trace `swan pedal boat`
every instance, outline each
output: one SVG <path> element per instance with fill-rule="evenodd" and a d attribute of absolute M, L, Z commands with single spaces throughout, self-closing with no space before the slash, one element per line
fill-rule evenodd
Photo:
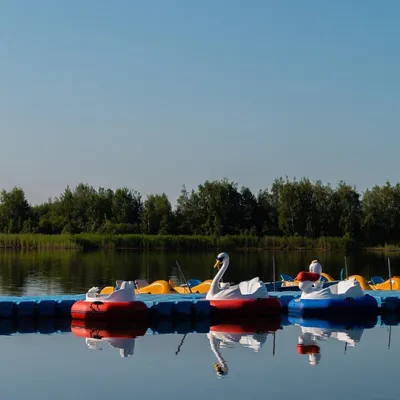
<path fill-rule="evenodd" d="M 177 293 L 182 294 L 205 294 L 208 292 L 212 282 L 212 280 L 206 280 L 202 282 L 198 280 L 194 279 L 190 280 L 188 280 L 188 284 L 183 284 L 179 286 L 175 284 L 172 280 L 169 280 L 169 283 L 171 286 Z"/>
<path fill-rule="evenodd" d="M 188 285 L 184 284 L 179 286 L 175 284 L 172 280 L 167 281 L 163 280 L 159 280 L 155 281 L 150 284 L 145 280 L 139 279 L 134 280 L 135 286 L 135 294 L 154 294 L 158 295 L 163 294 L 204 294 L 208 292 L 212 280 L 207 280 L 203 282 L 196 279 L 189 280 Z M 112 286 L 108 286 L 103 288 L 100 294 L 112 294 L 116 289 Z M 118 286 L 118 281 L 117 282 L 117 288 Z"/>
<path fill-rule="evenodd" d="M 136 300 L 134 289 L 135 285 L 133 281 L 124 281 L 119 285 L 121 281 L 117 281 L 117 285 L 119 289 L 108 295 L 99 293 L 99 287 L 93 287 L 87 292 L 85 300 L 81 300 L 76 302 L 72 305 L 71 312 L 72 319 L 89 321 L 118 319 L 119 320 L 129 320 L 133 318 L 137 320 L 143 320 L 147 318 L 149 314 L 149 310 L 145 303 Z"/>
<path fill-rule="evenodd" d="M 150 284 L 145 280 L 138 279 L 134 281 L 134 287 L 133 289 L 135 294 L 158 294 L 156 295 L 163 294 L 173 294 L 178 293 L 174 289 L 170 284 L 170 283 L 164 280 L 159 280 L 155 281 Z M 107 286 L 99 293 L 102 295 L 108 295 L 114 292 L 118 288 L 120 287 L 122 281 L 116 281 L 116 287 L 112 286 Z"/>
<path fill-rule="evenodd" d="M 358 281 L 356 280 L 350 280 L 340 281 L 336 284 L 323 288 L 320 278 L 321 277 L 322 267 L 315 259 L 310 266 L 310 272 L 303 271 L 298 274 L 296 278 L 299 282 L 299 287 L 302 292 L 300 297 L 290 301 L 288 305 L 289 315 L 316 317 L 326 316 L 328 314 L 344 315 L 345 314 L 376 314 L 378 310 L 378 305 L 376 299 L 369 295 L 364 293 Z"/>
<path fill-rule="evenodd" d="M 237 285 L 232 286 L 228 283 L 221 284 L 220 281 L 228 268 L 230 259 L 227 253 L 220 253 L 217 258 L 214 268 L 221 267 L 211 283 L 210 288 L 206 296 L 206 300 L 209 300 L 214 314 L 220 314 L 225 317 L 229 315 L 250 317 L 268 315 L 273 315 L 280 314 L 281 310 L 281 303 L 279 299 L 273 297 L 269 297 L 265 284 L 257 276 L 251 280 L 241 282 Z"/>

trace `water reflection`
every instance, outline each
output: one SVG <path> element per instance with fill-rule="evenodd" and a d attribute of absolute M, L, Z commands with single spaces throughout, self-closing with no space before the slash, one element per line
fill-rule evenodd
<path fill-rule="evenodd" d="M 255 352 L 259 352 L 266 342 L 268 335 L 275 334 L 276 331 L 281 328 L 281 319 L 280 318 L 273 318 L 258 320 L 247 321 L 243 323 L 219 324 L 211 326 L 207 336 L 209 340 L 210 347 L 218 362 L 213 364 L 218 377 L 226 377 L 229 371 L 227 362 L 222 354 L 221 349 L 233 348 L 238 344 Z"/>
<path fill-rule="evenodd" d="M 61 399 L 73 398 L 76 387 L 64 384 L 66 380 L 77 381 L 85 376 L 80 387 L 82 398 L 92 395 L 101 400 L 112 397 L 107 388 L 121 385 L 130 379 L 134 379 L 136 389 L 150 391 L 149 398 L 159 398 L 177 375 L 180 381 L 205 385 L 219 395 L 228 394 L 231 398 L 240 393 L 256 399 L 267 388 L 276 398 L 287 399 L 293 398 L 293 389 L 309 378 L 311 367 L 321 390 L 335 377 L 342 384 L 329 386 L 335 395 L 326 395 L 328 400 L 346 396 L 347 390 L 359 393 L 359 399 L 364 394 L 372 393 L 370 398 L 394 398 L 389 386 L 385 387 L 386 395 L 376 397 L 378 389 L 371 386 L 369 381 L 361 378 L 373 374 L 380 375 L 379 379 L 394 379 L 399 355 L 400 328 L 392 327 L 391 351 L 387 350 L 389 332 L 386 327 L 381 329 L 382 319 L 349 325 L 317 320 L 283 317 L 248 321 L 211 321 L 162 323 L 151 326 L 111 326 L 105 323 L 88 326 L 79 321 L 63 320 L 7 320 L 0 321 L 3 356 L 3 368 L 10 374 L 3 374 L 2 386 L 5 398 L 14 398 L 10 393 L 19 388 L 21 375 L 32 379 L 25 385 L 36 398 L 47 398 L 43 387 L 43 375 L 49 384 L 55 382 L 59 385 L 52 393 L 63 387 Z M 87 374 L 87 365 L 102 365 L 106 372 L 99 378 L 98 374 Z M 399 317 L 394 315 L 383 320 L 397 326 Z M 195 399 L 205 397 L 201 391 L 191 396 Z M 53 332 L 68 332 L 63 335 L 42 335 Z M 36 362 L 33 370 L 27 361 L 32 359 Z M 290 377 L 291 387 L 281 384 Z M 358 377 L 364 382 L 357 387 Z"/>
<path fill-rule="evenodd" d="M 298 338 L 297 350 L 300 355 L 308 355 L 310 366 L 317 366 L 321 360 L 321 347 L 319 343 L 331 339 L 335 339 L 345 343 L 345 351 L 348 345 L 355 347 L 358 342 L 360 341 L 364 331 L 364 328 L 347 329 L 338 330 L 340 329 L 331 329 L 316 327 L 300 327 L 301 333 Z"/>
<path fill-rule="evenodd" d="M 303 355 L 308 355 L 309 363 L 312 367 L 321 364 L 322 352 L 325 343 L 331 340 L 335 340 L 344 343 L 344 354 L 346 354 L 348 347 L 356 347 L 361 340 L 365 330 L 370 330 L 376 327 L 379 323 L 378 318 L 374 317 L 363 318 L 357 322 L 343 323 L 326 320 L 308 319 L 288 317 L 288 323 L 292 325 L 300 328 L 300 333 L 298 337 L 296 349 L 298 354 Z M 390 340 L 392 325 L 399 325 L 399 316 L 395 314 L 390 314 L 382 317 L 379 324 L 389 326 L 389 339 L 388 347 L 390 350 Z"/>
<path fill-rule="evenodd" d="M 187 279 L 197 279 L 201 281 L 212 279 L 215 273 L 212 267 L 214 263 L 216 252 L 188 252 L 184 253 L 168 252 L 83 252 L 72 251 L 28 252 L 0 250 L 0 295 L 28 295 L 85 293 L 88 288 L 94 286 L 105 287 L 118 279 L 127 280 L 143 279 L 150 282 L 175 278 L 175 261 L 178 260 Z M 276 259 L 277 277 L 282 273 L 296 275 L 298 271 L 307 268 L 311 260 L 316 258 L 322 262 L 325 271 L 335 278 L 339 278 L 341 270 L 344 266 L 344 253 L 313 251 L 242 252 L 230 251 L 231 265 L 225 276 L 227 281 L 238 282 L 257 276 L 262 280 L 267 282 L 273 280 L 272 255 Z M 384 253 L 362 253 L 348 255 L 348 275 L 359 274 L 369 279 L 371 276 L 378 275 L 386 278 L 387 274 L 386 259 Z M 392 275 L 400 275 L 400 254 L 391 254 Z"/>
<path fill-rule="evenodd" d="M 280 356 L 276 351 L 275 341 L 282 331 L 288 330 L 299 329 L 289 342 L 282 343 L 285 348 L 295 348 L 298 354 L 308 356 L 308 364 L 313 367 L 319 366 L 324 359 L 323 355 L 325 346 L 332 341 L 337 341 L 343 343 L 343 354 L 347 353 L 348 347 L 355 348 L 362 339 L 365 330 L 371 330 L 379 324 L 385 324 L 385 318 L 378 322 L 378 318 L 350 324 L 343 324 L 336 322 L 312 319 L 295 318 L 282 316 L 249 321 L 234 321 L 217 323 L 208 321 L 203 321 L 197 325 L 189 322 L 170 325 L 170 329 L 162 328 L 155 326 L 151 328 L 144 326 L 116 327 L 105 324 L 86 326 L 80 321 L 71 321 L 71 330 L 75 337 L 84 339 L 87 348 L 91 350 L 103 350 L 105 345 L 117 350 L 121 358 L 126 358 L 134 355 L 137 340 L 141 341 L 146 336 L 153 335 L 174 334 L 178 331 L 187 331 L 182 336 L 175 354 L 179 354 L 188 335 L 202 336 L 207 338 L 208 345 L 214 358 L 212 364 L 218 378 L 227 378 L 231 370 L 240 369 L 239 365 L 235 364 L 231 365 L 230 359 L 232 349 L 243 348 L 247 349 L 254 353 L 265 353 Z M 388 319 L 390 324 L 399 324 L 399 317 L 391 315 Z M 201 333 L 195 333 L 196 329 L 207 332 Z M 265 347 L 269 340 L 272 346 Z M 332 353 L 328 352 L 328 360 Z"/>
<path fill-rule="evenodd" d="M 147 325 L 143 325 L 137 324 L 124 327 L 118 326 L 110 326 L 105 323 L 100 323 L 88 325 L 81 321 L 72 320 L 71 325 L 71 332 L 78 337 L 85 338 L 85 343 L 90 350 L 103 350 L 103 346 L 106 344 L 110 345 L 113 349 L 118 349 L 121 357 L 124 358 L 134 355 L 135 343 L 136 338 L 145 335 L 147 331 Z"/>

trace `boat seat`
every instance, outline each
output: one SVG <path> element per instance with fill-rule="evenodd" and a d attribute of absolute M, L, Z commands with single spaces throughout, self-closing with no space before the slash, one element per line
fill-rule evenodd
<path fill-rule="evenodd" d="M 111 286 L 106 286 L 108 287 L 103 288 L 100 293 L 101 296 L 105 295 L 109 295 L 115 291 L 115 290 L 119 290 Z"/>
<path fill-rule="evenodd" d="M 98 297 L 99 295 L 99 288 L 97 287 L 92 287 L 92 288 L 88 290 L 87 295 L 89 297 Z"/>
<path fill-rule="evenodd" d="M 372 278 L 371 276 L 371 281 L 373 285 L 376 285 L 384 282 L 384 279 L 382 277 L 378 276 L 373 276 Z"/>
<path fill-rule="evenodd" d="M 191 279 L 187 281 L 188 286 L 191 288 L 193 287 L 201 284 L 201 281 L 196 279 Z"/>
<path fill-rule="evenodd" d="M 135 295 L 134 291 L 129 289 L 134 289 L 134 282 L 132 281 L 123 281 L 119 290 L 115 291 L 109 295 L 107 299 L 110 301 L 132 301 L 135 299 Z"/>
<path fill-rule="evenodd" d="M 294 279 L 290 276 L 286 274 L 282 274 L 284 273 L 280 274 L 280 276 L 282 280 L 283 281 L 294 282 Z"/>
<path fill-rule="evenodd" d="M 141 279 L 137 279 L 134 281 L 137 289 L 139 289 L 149 285 L 149 283 L 145 280 Z"/>

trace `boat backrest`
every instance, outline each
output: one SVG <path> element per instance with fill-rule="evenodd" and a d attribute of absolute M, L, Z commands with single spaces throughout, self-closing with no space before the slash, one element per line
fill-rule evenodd
<path fill-rule="evenodd" d="M 133 281 L 123 281 L 120 287 L 120 290 L 134 289 L 135 287 L 135 285 Z"/>
<path fill-rule="evenodd" d="M 135 285 L 133 281 L 123 281 L 119 290 L 115 291 L 111 294 L 108 296 L 107 300 L 110 301 L 134 301 L 135 299 Z"/>
<path fill-rule="evenodd" d="M 193 287 L 201 284 L 201 281 L 196 279 L 191 279 L 187 281 L 188 286 L 191 288 Z"/>
<path fill-rule="evenodd" d="M 384 282 L 384 279 L 382 277 L 378 276 L 373 276 L 372 278 L 371 276 L 371 281 L 373 285 L 379 284 Z"/>
<path fill-rule="evenodd" d="M 284 281 L 292 282 L 294 281 L 292 277 L 286 274 L 282 273 L 281 275 L 280 273 L 280 276 L 283 282 Z"/>
<path fill-rule="evenodd" d="M 139 289 L 149 285 L 149 283 L 145 280 L 141 279 L 137 279 L 135 280 L 136 288 Z"/>
<path fill-rule="evenodd" d="M 99 294 L 99 288 L 94 286 L 93 287 L 89 289 L 86 295 L 86 296 L 91 298 L 92 297 L 97 297 Z"/>

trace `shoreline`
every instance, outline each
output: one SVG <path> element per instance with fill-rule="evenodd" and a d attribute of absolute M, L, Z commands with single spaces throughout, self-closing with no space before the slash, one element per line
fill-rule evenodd
<path fill-rule="evenodd" d="M 219 237 L 209 236 L 171 235 L 150 235 L 136 234 L 114 235 L 90 234 L 63 234 L 55 235 L 33 234 L 4 234 L 0 235 L 0 250 L 24 250 L 29 251 L 52 250 L 94 250 L 159 251 L 173 250 L 178 251 L 203 251 L 221 249 L 249 252 L 276 251 L 300 251 L 315 250 L 327 252 L 336 251 L 348 251 L 389 252 L 400 252 L 400 245 L 389 245 L 363 246 L 352 241 L 347 238 L 337 237 L 308 238 L 302 237 L 285 237 L 273 236 L 263 237 L 239 235 L 235 236 L 223 236 Z"/>

